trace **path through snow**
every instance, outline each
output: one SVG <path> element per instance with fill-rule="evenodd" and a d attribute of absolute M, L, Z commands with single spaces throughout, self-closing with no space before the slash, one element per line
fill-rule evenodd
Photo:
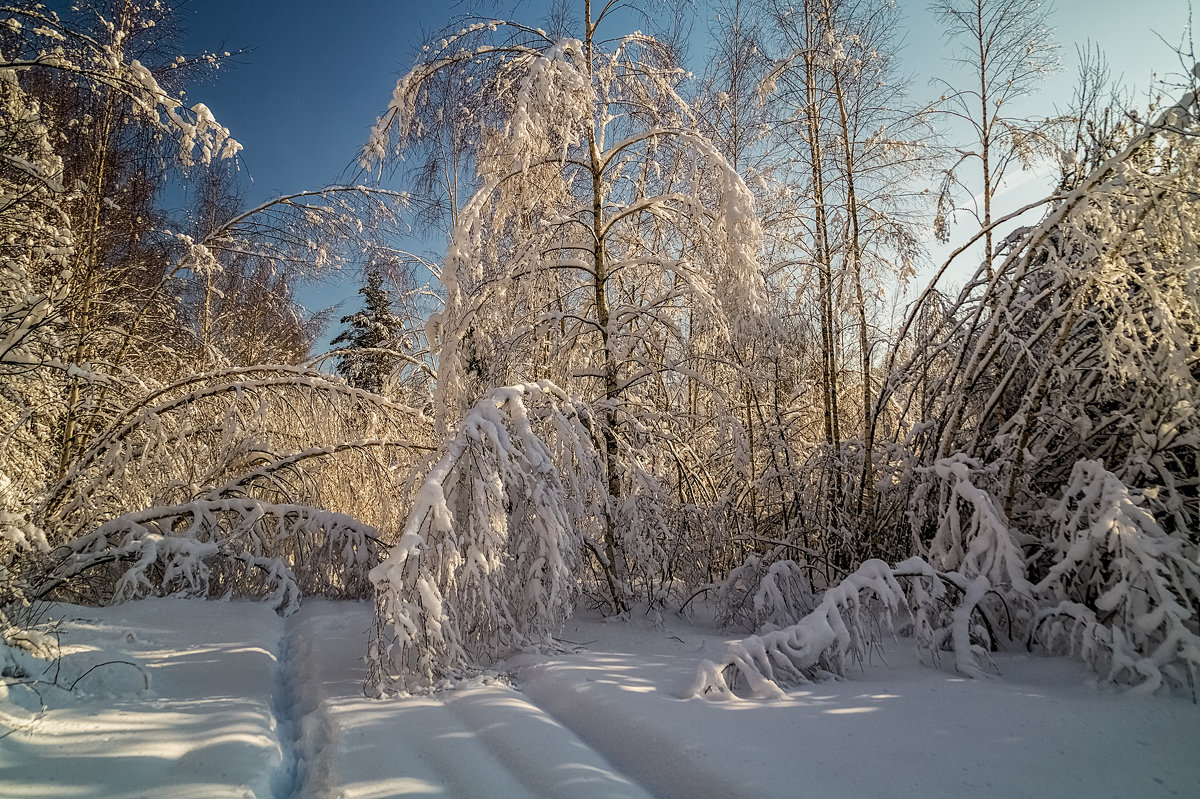
<path fill-rule="evenodd" d="M 371 622 L 371 606 L 311 600 L 288 622 L 293 630 L 292 685 L 302 686 L 295 696 L 297 716 L 302 718 L 300 798 L 336 797 L 347 799 L 420 795 L 464 797 L 627 797 L 637 799 L 650 796 L 617 772 L 591 748 L 520 693 L 501 683 L 478 681 L 471 687 L 429 696 L 379 702 L 362 695 L 364 641 Z"/>
<path fill-rule="evenodd" d="M 508 664 L 522 690 L 491 679 L 427 697 L 376 701 L 361 696 L 362 655 L 372 614 L 369 605 L 311 600 L 287 621 L 253 603 L 155 599 L 102 609 L 59 606 L 63 652 L 57 682 L 76 691 L 37 685 L 47 710 L 37 716 L 37 694 L 15 685 L 0 702 L 0 719 L 19 729 L 0 740 L 0 797 L 194 797 L 198 799 L 375 799 L 416 796 L 497 799 L 535 797 L 789 797 L 808 794 L 856 797 L 1200 797 L 1200 707 L 1179 698 L 1137 698 L 1088 687 L 1081 669 L 1068 661 L 1015 654 L 999 657 L 1002 679 L 968 680 L 917 665 L 913 649 L 900 643 L 852 679 L 797 688 L 786 701 L 713 703 L 675 698 L 701 658 L 717 656 L 727 636 L 699 626 L 575 619 L 563 636 L 588 646 L 577 654 L 516 657 Z"/>

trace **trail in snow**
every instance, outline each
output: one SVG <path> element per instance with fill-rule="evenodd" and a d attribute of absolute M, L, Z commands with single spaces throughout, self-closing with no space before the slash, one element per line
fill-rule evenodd
<path fill-rule="evenodd" d="M 303 725 L 300 748 L 302 784 L 296 795 L 305 799 L 334 796 L 349 799 L 390 796 L 488 797 L 495 798 L 551 797 L 648 799 L 650 795 L 619 773 L 590 747 L 514 689 L 495 681 L 478 680 L 470 687 L 426 696 L 378 701 L 365 698 L 362 693 L 364 640 L 372 621 L 371 606 L 308 600 L 290 624 L 292 683 L 302 687 L 294 708 Z"/>
<path fill-rule="evenodd" d="M 73 693 L 45 682 L 39 688 L 49 708 L 26 729 L 0 740 L 0 796 L 105 799 L 172 796 L 188 799 L 360 799 L 399 796 L 514 798 L 555 797 L 647 799 L 648 794 L 519 692 L 499 682 L 479 680 L 464 689 L 420 697 L 379 701 L 362 696 L 365 642 L 372 618 L 370 605 L 313 599 L 286 621 L 256 603 L 153 599 L 107 608 L 58 607 L 65 616 L 59 685 L 81 680 Z M 0 721 L 30 721 L 39 704 L 35 693 L 14 688 L 0 707 Z M 104 660 L 117 662 L 84 673 Z"/>
<path fill-rule="evenodd" d="M 282 761 L 272 780 L 273 796 L 277 799 L 293 799 L 304 779 L 304 761 L 300 754 L 301 719 L 297 713 L 297 674 L 294 666 L 295 624 L 286 618 L 280 625 L 279 641 L 277 647 L 278 655 L 271 702 L 276 722 L 275 730 L 281 750 Z"/>
<path fill-rule="evenodd" d="M 792 687 L 787 700 L 714 702 L 676 697 L 692 678 L 698 660 L 719 654 L 729 634 L 668 618 L 664 627 L 636 619 L 610 624 L 583 614 L 568 622 L 564 638 L 592 642 L 585 652 L 530 660 L 520 671 L 524 694 L 580 736 L 615 765 L 663 799 L 793 796 L 996 798 L 1063 796 L 1163 798 L 1200 796 L 1200 762 L 1195 753 L 1200 736 L 1200 707 L 1181 697 L 1138 697 L 1094 686 L 1080 665 L 1065 658 L 1041 657 L 1022 652 L 997 654 L 998 679 L 972 679 L 922 665 L 912 640 L 894 641 L 846 679 Z"/>
<path fill-rule="evenodd" d="M 745 741 L 713 735 L 697 724 L 708 725 L 707 715 L 728 716 L 727 708 L 716 707 L 699 714 L 696 700 L 677 700 L 665 687 L 686 684 L 698 661 L 695 653 L 704 643 L 690 637 L 678 645 L 660 630 L 643 631 L 653 653 L 648 657 L 613 651 L 591 652 L 548 659 L 529 658 L 530 664 L 520 671 L 524 695 L 624 772 L 662 799 L 725 799 L 729 797 L 791 795 L 774 783 L 775 770 L 756 772 L 741 767 L 745 761 L 729 755 L 745 745 Z M 751 732 L 755 749 L 763 746 L 763 738 Z"/>

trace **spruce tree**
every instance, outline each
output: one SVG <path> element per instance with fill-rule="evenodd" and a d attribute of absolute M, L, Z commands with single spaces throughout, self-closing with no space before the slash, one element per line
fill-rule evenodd
<path fill-rule="evenodd" d="M 397 338 L 402 327 L 400 318 L 393 313 L 390 296 L 384 285 L 382 274 L 377 270 L 368 269 L 366 281 L 358 293 L 364 298 L 364 307 L 355 313 L 342 317 L 341 323 L 348 326 L 331 342 L 334 347 L 341 345 L 345 351 L 338 357 L 336 371 L 354 387 L 377 393 L 381 391 L 389 375 L 399 360 L 396 348 L 401 345 Z"/>

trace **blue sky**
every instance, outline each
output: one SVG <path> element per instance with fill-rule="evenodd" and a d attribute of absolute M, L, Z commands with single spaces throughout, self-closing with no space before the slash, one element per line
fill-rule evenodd
<path fill-rule="evenodd" d="M 248 201 L 256 202 L 283 193 L 335 183 L 354 159 L 376 117 L 385 109 L 397 77 L 409 67 L 417 46 L 457 15 L 473 8 L 465 2 L 413 2 L 406 0 L 190 0 L 184 4 L 188 52 L 251 49 L 220 70 L 212 83 L 192 88 L 189 102 L 205 102 L 243 145 L 242 165 Z M 1052 19 L 1063 53 L 1064 71 L 1048 82 L 1037 106 L 1044 113 L 1068 101 L 1073 83 L 1074 46 L 1090 39 L 1102 48 L 1116 73 L 1124 75 L 1127 85 L 1148 88 L 1153 74 L 1178 71 L 1178 59 L 1156 34 L 1177 43 L 1188 21 L 1188 0 L 1056 0 Z M 918 76 L 912 91 L 916 99 L 936 93 L 926 80 L 947 73 L 944 42 L 925 0 L 897 0 L 909 23 L 904 57 L 906 69 Z M 302 293 L 301 299 L 314 309 L 342 302 L 338 315 L 352 308 L 357 288 L 352 281 L 340 280 Z M 537 21 L 542 2 L 525 1 L 518 12 L 522 21 Z M 436 237 L 426 237 L 416 248 L 436 251 L 440 247 Z M 696 2 L 697 14 L 707 14 L 707 3 Z M 474 8 L 485 10 L 498 4 L 476 4 Z"/>

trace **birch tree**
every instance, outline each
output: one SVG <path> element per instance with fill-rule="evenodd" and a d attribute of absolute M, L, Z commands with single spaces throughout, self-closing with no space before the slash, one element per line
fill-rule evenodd
<path fill-rule="evenodd" d="M 647 540 L 625 540 L 640 525 L 630 501 L 639 486 L 654 493 L 652 476 L 638 465 L 641 438 L 653 434 L 654 422 L 641 418 L 643 387 L 675 371 L 686 335 L 686 311 L 692 308 L 724 334 L 761 307 L 762 285 L 756 259 L 759 229 L 750 192 L 727 159 L 697 131 L 693 114 L 678 90 L 686 75 L 673 61 L 673 50 L 649 35 L 637 33 L 605 39 L 600 32 L 622 3 L 584 4 L 579 34 L 556 39 L 528 26 L 506 22 L 478 22 L 448 37 L 398 83 L 391 105 L 376 127 L 365 157 L 377 164 L 415 138 L 431 79 L 444 71 L 487 64 L 476 107 L 492 109 L 476 118 L 478 192 L 465 206 L 453 231 L 441 277 L 446 305 L 440 316 L 439 411 L 448 427 L 485 388 L 545 377 L 587 398 L 597 409 L 609 497 L 602 542 L 592 550 L 602 564 L 613 608 L 625 609 L 630 593 L 629 562 L 651 562 Z"/>
<path fill-rule="evenodd" d="M 236 153 L 238 145 L 203 106 L 187 109 L 177 96 L 164 90 L 151 73 L 115 41 L 102 41 L 63 22 L 56 14 L 33 2 L 0 6 L 0 104 L 4 111 L 0 139 L 0 304 L 0 390 L 4 428 L 3 461 L 0 466 L 3 523 L 0 538 L 0 613 L 19 606 L 28 587 L 25 556 L 49 549 L 50 541 L 32 509 L 45 487 L 64 468 L 52 440 L 70 440 L 73 416 L 71 384 L 87 372 L 77 360 L 74 374 L 69 372 L 70 326 L 63 323 L 72 312 L 80 277 L 79 265 L 86 254 L 87 226 L 76 212 L 89 187 L 67 172 L 61 148 L 67 128 L 59 105 L 39 92 L 55 75 L 110 96 L 117 107 L 173 140 L 178 158 L 190 163 Z M 102 194 L 87 195 L 98 204 Z"/>
<path fill-rule="evenodd" d="M 805 529 L 821 532 L 819 548 L 840 558 L 840 568 L 871 551 L 877 516 L 877 460 L 888 456 L 877 451 L 875 401 L 878 380 L 876 359 L 886 335 L 885 313 L 889 297 L 910 277 L 921 248 L 917 234 L 923 202 L 914 180 L 929 166 L 926 114 L 906 99 L 906 79 L 898 71 L 895 40 L 897 10 L 889 3 L 814 0 L 797 4 L 769 3 L 771 68 L 759 83 L 775 129 L 770 146 L 786 163 L 774 176 L 791 197 L 766 229 L 776 258 L 794 275 L 784 314 L 810 319 L 816 340 L 809 366 L 797 370 L 800 379 L 819 390 L 810 404 L 821 411 L 805 429 L 793 421 L 794 437 L 821 444 L 807 448 L 793 471 L 799 481 L 816 481 L 817 490 L 797 489 L 809 501 L 798 503 Z M 811 533 L 805 533 L 804 547 L 817 543 Z"/>
<path fill-rule="evenodd" d="M 947 40 L 958 48 L 951 61 L 967 76 L 960 87 L 942 78 L 944 112 L 971 132 L 969 143 L 957 149 L 958 156 L 946 174 L 946 192 L 956 185 L 965 188 L 975 199 L 968 210 L 983 231 L 983 262 L 990 265 L 996 253 L 993 238 L 993 201 L 1013 165 L 1029 166 L 1038 155 L 1049 152 L 1055 139 L 1052 120 L 1019 115 L 1019 102 L 1037 91 L 1043 79 L 1058 67 L 1058 48 L 1053 42 L 1047 21 L 1052 7 L 1039 0 L 952 0 L 933 4 L 932 9 L 942 21 Z M 964 180 L 963 169 L 974 176 Z"/>

